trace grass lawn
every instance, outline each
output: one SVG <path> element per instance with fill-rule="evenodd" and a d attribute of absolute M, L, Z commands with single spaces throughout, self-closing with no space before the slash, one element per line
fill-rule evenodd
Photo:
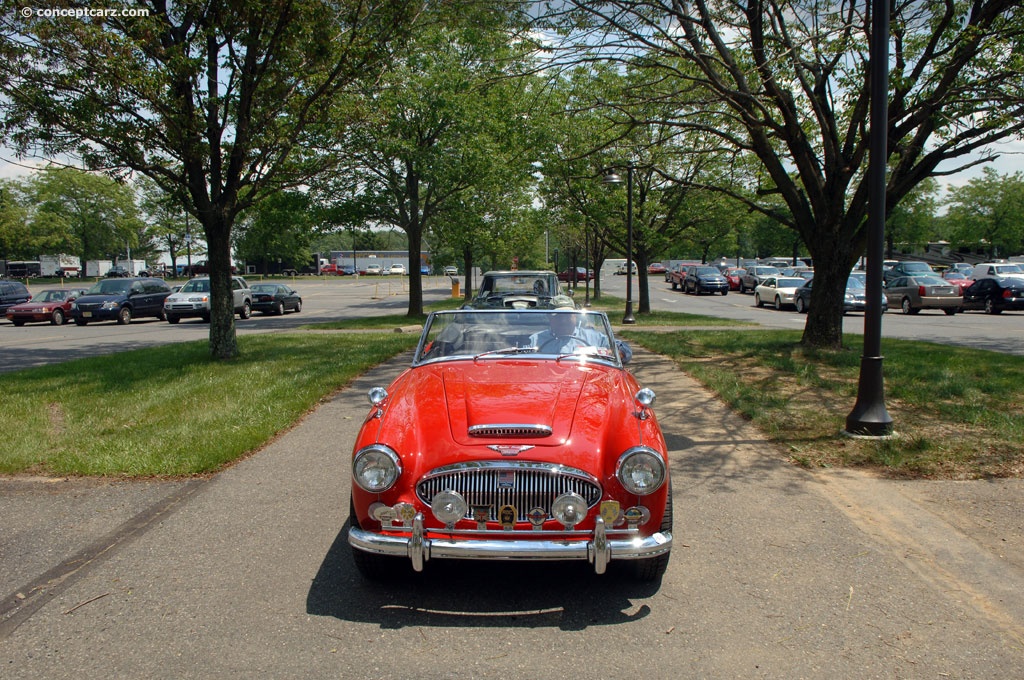
<path fill-rule="evenodd" d="M 94 357 L 5 374 L 0 399 L 0 427 L 5 434 L 0 456 L 0 473 L 30 473 L 48 475 L 145 476 L 181 476 L 212 472 L 259 448 L 278 433 L 291 427 L 302 415 L 370 367 L 416 345 L 418 334 L 374 333 L 297 333 L 239 336 L 240 358 L 225 362 L 212 361 L 206 340 Z"/>

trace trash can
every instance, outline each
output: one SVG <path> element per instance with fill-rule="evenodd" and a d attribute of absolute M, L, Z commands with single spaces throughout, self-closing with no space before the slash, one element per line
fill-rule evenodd
<path fill-rule="evenodd" d="M 460 282 L 459 278 L 455 277 L 451 277 L 452 288 L 451 293 L 451 298 L 460 298 Z"/>

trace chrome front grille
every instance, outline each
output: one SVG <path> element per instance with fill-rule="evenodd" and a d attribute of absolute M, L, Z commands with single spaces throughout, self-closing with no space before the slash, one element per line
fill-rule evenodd
<path fill-rule="evenodd" d="M 459 464 L 435 469 L 422 478 L 416 488 L 417 497 L 429 507 L 435 494 L 445 490 L 456 491 L 466 499 L 469 507 L 465 519 L 473 519 L 474 506 L 488 506 L 490 521 L 497 521 L 498 509 L 510 504 L 516 508 L 519 522 L 527 522 L 529 510 L 540 507 L 550 516 L 552 501 L 563 493 L 574 492 L 583 497 L 589 507 L 594 507 L 601 499 L 602 491 L 597 479 L 583 471 L 555 464 L 523 461 L 487 461 Z"/>

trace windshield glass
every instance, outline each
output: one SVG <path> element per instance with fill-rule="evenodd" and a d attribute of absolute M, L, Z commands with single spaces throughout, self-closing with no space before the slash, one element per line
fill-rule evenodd
<path fill-rule="evenodd" d="M 442 359 L 497 359 L 515 357 L 535 359 L 540 355 L 550 358 L 591 358 L 619 364 L 618 353 L 612 350 L 615 342 L 605 313 L 573 310 L 531 310 L 459 310 L 433 313 L 428 319 L 413 364 Z"/>
<path fill-rule="evenodd" d="M 62 301 L 67 297 L 68 291 L 60 290 L 46 290 L 37 298 L 32 301 L 45 302 Z"/>
<path fill-rule="evenodd" d="M 558 289 L 557 278 L 553 275 L 527 275 L 513 274 L 511 275 L 495 275 L 486 277 L 481 288 L 481 294 L 525 294 L 547 296 L 552 296 L 556 294 Z"/>
<path fill-rule="evenodd" d="M 996 272 L 999 274 L 1017 274 L 1024 273 L 1024 269 L 1017 265 L 1012 264 L 1010 265 L 1000 265 L 996 267 Z"/>
<path fill-rule="evenodd" d="M 720 271 L 716 268 L 712 267 L 698 267 L 695 271 L 695 275 L 700 276 L 716 276 L 720 275 Z"/>
<path fill-rule="evenodd" d="M 268 293 L 272 293 L 276 292 L 277 288 L 277 284 L 254 284 L 250 287 L 253 292 Z"/>
<path fill-rule="evenodd" d="M 131 288 L 132 282 L 129 280 L 101 280 L 95 284 L 89 289 L 88 294 L 93 295 L 126 295 Z"/>
<path fill-rule="evenodd" d="M 920 262 L 911 262 L 903 264 L 903 270 L 910 274 L 917 274 L 921 273 L 928 274 L 933 273 L 932 269 L 926 263 Z"/>
<path fill-rule="evenodd" d="M 206 293 L 210 291 L 210 281 L 207 279 L 192 279 L 182 286 L 180 292 L 187 293 L 199 292 Z"/>

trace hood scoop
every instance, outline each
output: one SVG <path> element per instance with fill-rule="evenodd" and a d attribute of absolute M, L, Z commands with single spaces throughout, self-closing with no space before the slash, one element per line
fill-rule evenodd
<path fill-rule="evenodd" d="M 547 437 L 552 434 L 552 427 L 538 424 L 479 424 L 470 426 L 467 431 L 469 435 L 475 437 L 514 438 L 528 438 Z"/>

